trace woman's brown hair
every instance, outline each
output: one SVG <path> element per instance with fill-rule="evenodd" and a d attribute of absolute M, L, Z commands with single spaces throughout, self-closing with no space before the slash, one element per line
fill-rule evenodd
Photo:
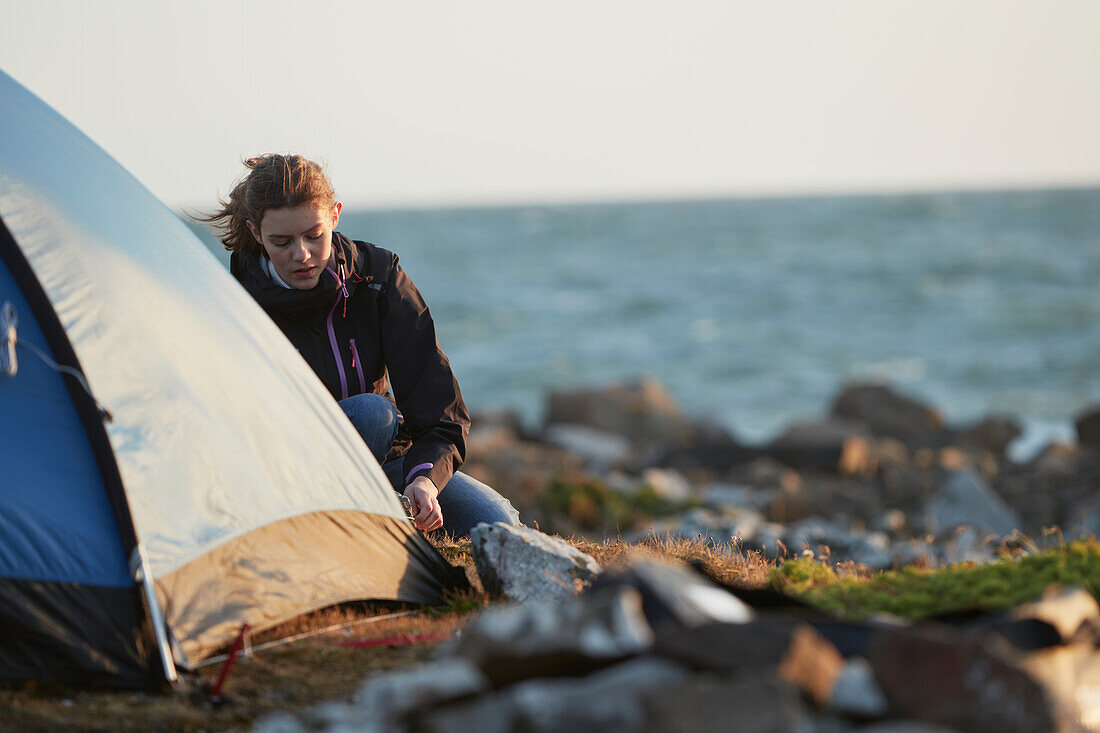
<path fill-rule="evenodd" d="M 265 154 L 247 159 L 244 164 L 250 171 L 235 186 L 226 201 L 219 197 L 220 210 L 208 216 L 195 218 L 199 221 L 212 225 L 226 249 L 233 252 L 243 251 L 259 255 L 263 253 L 263 248 L 247 227 L 249 221 L 258 229 L 267 210 L 309 203 L 330 207 L 335 204 L 335 194 L 332 186 L 320 165 L 301 156 L 295 155 Z"/>

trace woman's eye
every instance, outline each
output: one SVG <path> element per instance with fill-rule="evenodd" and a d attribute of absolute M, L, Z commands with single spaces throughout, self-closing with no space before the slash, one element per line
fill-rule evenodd
<path fill-rule="evenodd" d="M 314 240 L 318 240 L 322 238 L 323 236 L 323 231 L 322 233 L 318 233 L 313 235 L 309 235 L 308 239 Z"/>

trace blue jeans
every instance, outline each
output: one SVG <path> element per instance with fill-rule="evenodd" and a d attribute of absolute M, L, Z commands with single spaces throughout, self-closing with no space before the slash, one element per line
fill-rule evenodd
<path fill-rule="evenodd" d="M 446 486 L 440 489 L 438 498 L 443 514 L 443 530 L 455 537 L 468 536 L 470 529 L 481 522 L 501 522 L 514 526 L 520 526 L 519 514 L 509 501 L 490 487 L 460 472 L 456 472 Z M 385 474 L 396 491 L 404 491 L 404 459 L 399 459 L 383 462 L 398 432 L 399 416 L 394 404 L 379 394 L 361 394 L 339 401 L 340 406 L 380 464 Z"/>

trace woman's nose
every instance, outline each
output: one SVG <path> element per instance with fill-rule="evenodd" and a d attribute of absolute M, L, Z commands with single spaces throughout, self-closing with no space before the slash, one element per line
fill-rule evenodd
<path fill-rule="evenodd" d="M 294 261 L 302 262 L 308 259 L 309 253 L 304 241 L 299 240 L 294 243 L 293 246 L 292 254 Z"/>

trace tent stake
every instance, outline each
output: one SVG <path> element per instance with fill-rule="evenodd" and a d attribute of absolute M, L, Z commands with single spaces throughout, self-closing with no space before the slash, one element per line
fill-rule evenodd
<path fill-rule="evenodd" d="M 209 698 L 210 702 L 216 704 L 222 702 L 221 690 L 242 647 L 248 630 L 250 626 L 247 622 L 242 624 L 241 629 L 225 662 L 220 673 L 217 681 L 211 691 Z"/>

